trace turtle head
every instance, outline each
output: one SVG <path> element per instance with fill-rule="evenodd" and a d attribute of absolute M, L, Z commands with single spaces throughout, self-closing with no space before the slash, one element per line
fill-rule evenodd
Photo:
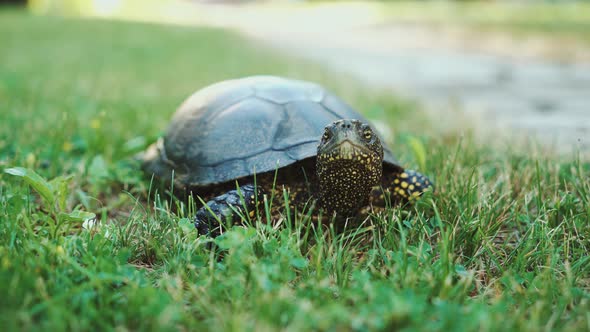
<path fill-rule="evenodd" d="M 318 147 L 317 159 L 316 163 L 320 188 L 320 199 L 324 208 L 328 209 L 343 215 L 352 215 L 367 202 L 371 189 L 380 183 L 382 174 L 383 156 L 383 148 L 379 138 L 369 125 L 356 120 L 345 119 L 336 121 L 326 126 Z"/>
<path fill-rule="evenodd" d="M 339 160 L 347 160 L 356 161 L 368 168 L 377 165 L 381 168 L 383 156 L 383 148 L 379 139 L 370 126 L 357 120 L 338 120 L 326 126 L 318 147 L 318 158 L 325 162 L 329 162 Z"/>

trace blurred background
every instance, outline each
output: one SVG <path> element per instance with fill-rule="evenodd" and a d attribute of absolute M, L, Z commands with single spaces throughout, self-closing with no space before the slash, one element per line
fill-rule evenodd
<path fill-rule="evenodd" d="M 590 1 L 298 1 L 78 0 L 0 0 L 0 325 L 4 331 L 55 330 L 213 330 L 286 330 L 457 330 L 589 331 L 590 297 L 590 201 Z M 318 82 L 363 113 L 380 131 L 402 165 L 429 175 L 438 190 L 406 211 L 388 209 L 337 235 L 334 227 L 298 227 L 286 216 L 275 223 L 231 231 L 213 246 L 193 230 L 193 202 L 168 197 L 173 185 L 161 190 L 139 172 L 134 156 L 161 137 L 178 105 L 195 91 L 216 81 L 256 74 L 272 74 Z M 294 218 L 295 224 L 312 225 L 311 212 Z M 96 223 L 90 221 L 84 211 L 96 214 Z"/>
<path fill-rule="evenodd" d="M 256 45 L 262 45 L 293 58 L 300 58 L 358 80 L 365 86 L 416 101 L 438 127 L 451 131 L 461 130 L 467 124 L 486 141 L 500 137 L 517 137 L 525 140 L 531 137 L 558 151 L 589 150 L 590 143 L 590 3 L 575 1 L 291 1 L 137 0 L 4 0 L 1 2 L 24 6 L 33 13 L 43 15 L 96 18 L 230 29 L 246 37 Z"/>

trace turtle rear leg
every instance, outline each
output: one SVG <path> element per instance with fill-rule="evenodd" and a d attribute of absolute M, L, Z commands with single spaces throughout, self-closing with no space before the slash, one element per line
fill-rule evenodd
<path fill-rule="evenodd" d="M 238 189 L 229 191 L 226 193 L 216 197 L 209 201 L 197 211 L 194 221 L 194 224 L 200 234 L 206 234 L 215 237 L 221 234 L 221 222 L 229 221 L 233 224 L 241 220 L 241 215 L 247 215 L 253 217 L 258 205 L 257 203 L 262 201 L 263 195 L 260 188 L 250 184 L 238 187 Z"/>
<path fill-rule="evenodd" d="M 388 192 L 391 196 L 390 196 L 392 204 L 403 203 L 417 199 L 426 190 L 433 188 L 433 183 L 428 177 L 414 170 L 405 170 L 402 172 L 389 174 L 383 176 L 381 188 L 374 189 L 371 196 L 371 204 L 374 206 L 378 206 L 382 207 L 386 206 L 384 192 Z"/>

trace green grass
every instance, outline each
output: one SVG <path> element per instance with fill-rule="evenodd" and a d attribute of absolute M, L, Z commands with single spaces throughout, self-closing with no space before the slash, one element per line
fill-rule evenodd
<path fill-rule="evenodd" d="M 306 63 L 280 58 L 263 48 L 224 31 L 98 21 L 82 21 L 32 17 L 12 10 L 0 12 L 0 169 L 23 166 L 54 182 L 29 181 L 51 191 L 40 196 L 21 178 L 0 171 L 0 323 L 4 330 L 90 330 L 99 329 L 217 330 L 492 330 L 590 330 L 590 206 L 589 163 L 541 154 L 526 154 L 507 148 L 482 147 L 469 135 L 449 134 L 442 136 L 410 104 L 361 88 L 358 83 Z M 423 162 L 422 171 L 436 179 L 439 192 L 407 210 L 392 209 L 342 233 L 315 225 L 306 214 L 283 222 L 280 227 L 268 226 L 264 217 L 255 227 L 236 227 L 215 240 L 218 250 L 211 250 L 210 239 L 198 237 L 190 222 L 193 206 L 179 201 L 168 202 L 148 196 L 149 183 L 143 179 L 131 157 L 161 134 L 176 106 L 194 90 L 214 81 L 257 73 L 279 74 L 320 81 L 373 118 L 389 125 L 395 131 L 395 152 L 405 164 L 414 167 Z M 86 229 L 72 211 L 96 212 L 100 225 Z M 426 158 L 418 154 L 408 146 L 425 146 Z"/>

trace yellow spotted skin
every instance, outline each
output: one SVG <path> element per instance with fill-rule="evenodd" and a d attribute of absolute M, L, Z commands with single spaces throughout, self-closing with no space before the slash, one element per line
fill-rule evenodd
<path fill-rule="evenodd" d="M 379 139 L 368 125 L 356 120 L 340 120 L 326 127 L 324 135 L 320 141 L 318 148 L 316 167 L 319 186 L 318 198 L 322 207 L 331 214 L 335 214 L 346 217 L 355 215 L 362 207 L 367 205 L 373 187 L 379 185 L 383 170 L 383 149 Z"/>
<path fill-rule="evenodd" d="M 406 170 L 401 173 L 393 174 L 391 180 L 384 179 L 384 181 L 388 181 L 390 183 L 384 183 L 384 188 L 389 188 L 389 190 L 392 194 L 394 200 L 399 201 L 410 201 L 420 196 L 426 190 L 432 187 L 431 181 L 425 176 L 413 170 Z"/>

